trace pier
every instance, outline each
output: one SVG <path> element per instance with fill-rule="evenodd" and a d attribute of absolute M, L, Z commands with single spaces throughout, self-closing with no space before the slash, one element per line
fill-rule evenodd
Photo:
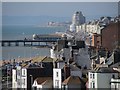
<path fill-rule="evenodd" d="M 9 47 L 12 46 L 41 46 L 42 47 L 49 46 L 50 43 L 54 43 L 57 42 L 57 39 L 52 40 L 50 39 L 48 40 L 47 38 L 46 40 L 44 39 L 42 40 L 0 40 L 0 44 L 2 47 L 9 46 Z"/>
<path fill-rule="evenodd" d="M 6 46 L 10 46 L 8 47 L 13 46 L 28 46 L 29 47 L 33 46 L 44 47 L 49 47 L 51 43 L 52 44 L 53 42 L 53 44 L 59 40 L 63 39 L 62 38 L 61 36 L 53 34 L 41 34 L 39 35 L 33 35 L 33 39 L 29 39 L 25 38 L 24 40 L 0 40 L 0 46 L 5 47 Z"/>

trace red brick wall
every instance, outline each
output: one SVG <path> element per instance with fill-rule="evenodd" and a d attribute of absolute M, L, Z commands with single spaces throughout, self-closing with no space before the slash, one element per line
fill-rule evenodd
<path fill-rule="evenodd" d="M 120 28 L 120 22 L 118 26 L 118 23 L 112 23 L 110 24 L 105 28 L 102 30 L 102 46 L 106 48 L 108 48 L 108 50 L 112 50 L 119 44 L 117 42 L 119 41 L 120 43 L 120 30 L 119 26 Z"/>

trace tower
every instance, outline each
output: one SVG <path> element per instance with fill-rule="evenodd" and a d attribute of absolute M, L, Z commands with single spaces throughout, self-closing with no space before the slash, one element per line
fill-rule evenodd
<path fill-rule="evenodd" d="M 70 31 L 73 31 L 71 32 L 76 31 L 76 26 L 78 26 L 84 23 L 85 23 L 85 18 L 82 13 L 81 11 L 76 11 L 73 15 L 72 20 L 72 24 L 70 26 Z"/>

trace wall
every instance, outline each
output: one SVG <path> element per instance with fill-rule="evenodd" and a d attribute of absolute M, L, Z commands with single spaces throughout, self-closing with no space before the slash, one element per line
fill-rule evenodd
<path fill-rule="evenodd" d="M 78 55 L 75 56 L 75 61 L 79 66 L 84 67 L 86 64 L 87 68 L 89 68 L 91 67 L 91 63 L 90 58 L 86 49 L 87 48 L 83 49 L 85 48 L 81 48 L 79 51 Z"/>
<path fill-rule="evenodd" d="M 117 88 L 115 89 L 120 90 L 120 79 L 116 79 L 112 78 L 111 81 L 111 88 Z"/>
<path fill-rule="evenodd" d="M 64 48 L 63 51 L 63 57 L 65 57 L 65 61 L 68 62 L 68 60 L 70 57 L 70 49 L 68 48 Z"/>
<path fill-rule="evenodd" d="M 119 24 L 117 23 L 110 23 L 110 25 L 109 25 L 105 28 L 102 30 L 102 46 L 109 49 L 109 50 L 113 50 L 116 46 L 116 44 L 117 46 L 119 41 L 120 43 L 120 29 L 119 31 L 120 27 L 120 22 Z"/>

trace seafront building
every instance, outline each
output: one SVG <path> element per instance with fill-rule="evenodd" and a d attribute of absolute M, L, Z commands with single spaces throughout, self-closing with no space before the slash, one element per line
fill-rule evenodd
<path fill-rule="evenodd" d="M 72 24 L 70 26 L 70 31 L 72 32 L 76 31 L 76 26 L 78 26 L 85 23 L 85 18 L 82 13 L 81 11 L 76 11 L 73 15 L 72 20 Z"/>

